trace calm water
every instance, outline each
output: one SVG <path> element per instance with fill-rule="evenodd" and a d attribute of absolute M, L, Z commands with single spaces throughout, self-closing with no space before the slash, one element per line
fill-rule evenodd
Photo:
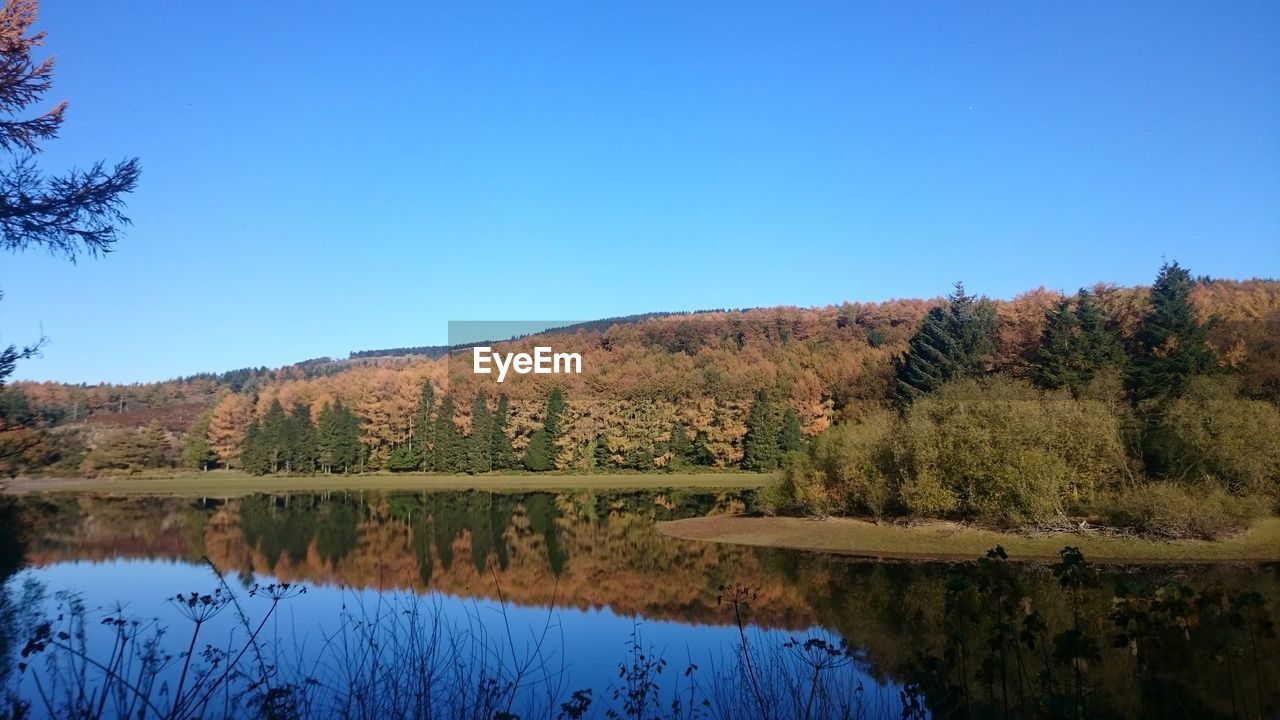
<path fill-rule="evenodd" d="M 90 658 L 89 670 L 112 663 L 122 626 L 136 633 L 138 648 L 164 627 L 156 643 L 156 696 L 152 716 L 192 681 L 181 672 L 188 645 L 216 680 L 241 651 L 240 663 L 194 716 L 284 714 L 371 716 L 403 715 L 573 717 L 573 691 L 591 691 L 583 716 L 703 717 L 824 716 L 901 717 L 909 713 L 968 716 L 1260 717 L 1280 711 L 1280 652 L 1267 624 L 1280 595 L 1276 568 L 1251 566 L 1089 570 L 1074 594 L 1047 565 L 880 563 L 669 539 L 656 532 L 656 521 L 744 509 L 748 495 L 690 493 L 326 495 L 259 496 L 225 502 L 172 499 L 25 499 L 6 524 L 25 538 L 22 569 L 8 570 L 0 631 L 0 680 L 38 716 L 59 713 L 49 687 L 78 693 L 74 646 Z M 214 611 L 193 642 L 189 593 L 208 594 Z M 48 646 L 22 657 L 44 619 L 51 620 Z M 110 717 L 129 708 L 114 695 L 101 712 Z"/>

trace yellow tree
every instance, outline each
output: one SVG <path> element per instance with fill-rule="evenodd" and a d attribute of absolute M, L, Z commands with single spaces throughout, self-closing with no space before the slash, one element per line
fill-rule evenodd
<path fill-rule="evenodd" d="M 227 394 L 214 407 L 209 423 L 207 438 L 209 447 L 216 455 L 220 463 L 225 467 L 234 467 L 238 465 L 245 431 L 254 418 L 254 405 L 253 398 L 247 395 Z"/>

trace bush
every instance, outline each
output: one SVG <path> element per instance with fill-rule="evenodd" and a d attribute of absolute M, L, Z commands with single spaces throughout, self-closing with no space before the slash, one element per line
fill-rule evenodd
<path fill-rule="evenodd" d="M 1269 514 L 1267 502 L 1259 496 L 1234 496 L 1219 487 L 1210 485 L 1188 486 L 1170 482 L 1148 482 L 1120 491 L 1109 499 L 1104 512 L 1109 522 L 1144 534 L 1174 539 L 1221 539 L 1246 528 L 1252 520 Z"/>
<path fill-rule="evenodd" d="M 896 494 L 897 473 L 893 456 L 892 438 L 896 427 L 896 415 L 886 410 L 874 410 L 854 422 L 833 426 L 816 437 L 807 453 L 793 452 L 785 458 L 780 479 L 771 485 L 765 496 L 767 504 L 776 511 L 791 512 L 799 511 L 822 516 L 833 514 L 860 514 L 883 515 Z"/>
<path fill-rule="evenodd" d="M 1239 396 L 1237 382 L 1228 378 L 1195 378 L 1183 396 L 1172 402 L 1165 410 L 1158 426 L 1159 442 L 1154 445 L 1160 454 L 1159 464 L 1166 474 L 1185 481 L 1212 483 L 1236 495 L 1265 494 L 1275 498 L 1280 497 L 1280 409 L 1267 401 L 1246 399 Z"/>
<path fill-rule="evenodd" d="M 926 516 L 958 515 L 1007 525 L 1039 521 L 1063 515 L 1067 507 L 1117 485 L 1128 474 L 1121 419 L 1111 404 L 1098 400 L 1075 400 L 1065 393 L 1044 393 L 1023 382 L 999 376 L 990 379 L 953 382 L 911 404 L 901 427 L 898 456 L 904 467 L 900 495 L 903 507 L 911 514 Z"/>

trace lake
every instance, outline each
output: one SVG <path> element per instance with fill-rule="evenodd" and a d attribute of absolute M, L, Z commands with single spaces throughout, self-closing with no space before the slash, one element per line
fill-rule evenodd
<path fill-rule="evenodd" d="M 1280 652 L 1271 621 L 1280 591 L 1277 566 L 1097 567 L 1070 554 L 1056 565 L 1011 563 L 997 556 L 969 563 L 884 562 L 678 540 L 661 536 L 656 524 L 664 520 L 747 510 L 755 504 L 750 491 L 295 494 L 232 499 L 29 497 L 7 504 L 1 570 L 7 578 L 0 606 L 0 683 L 32 716 L 309 717 L 743 717 L 1263 717 L 1280 712 Z"/>

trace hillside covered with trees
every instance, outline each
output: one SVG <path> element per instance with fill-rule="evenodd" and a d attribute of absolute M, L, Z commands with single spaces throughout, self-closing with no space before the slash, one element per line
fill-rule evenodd
<path fill-rule="evenodd" d="M 1195 279 L 1176 264 L 1163 267 L 1152 289 L 1098 286 L 1067 296 L 1040 288 L 1004 301 L 972 296 L 960 284 L 948 298 L 647 316 L 595 323 L 497 344 L 504 352 L 546 343 L 584 357 L 581 375 L 527 375 L 500 385 L 470 372 L 469 354 L 317 360 L 273 371 L 262 369 L 129 386 L 14 383 L 3 394 L 7 474 L 127 474 L 148 468 L 240 469 L 253 473 L 596 471 L 716 468 L 769 471 L 787 468 L 777 505 L 806 512 L 952 516 L 1032 522 L 1089 512 L 1090 501 L 1136 492 L 1176 505 L 1165 484 L 1147 486 L 1148 479 L 1177 479 L 1182 487 L 1213 477 L 1215 505 L 1233 517 L 1274 501 L 1278 470 L 1280 379 L 1280 282 Z M 1130 517 L 1127 525 L 1162 524 L 1159 518 Z"/>

